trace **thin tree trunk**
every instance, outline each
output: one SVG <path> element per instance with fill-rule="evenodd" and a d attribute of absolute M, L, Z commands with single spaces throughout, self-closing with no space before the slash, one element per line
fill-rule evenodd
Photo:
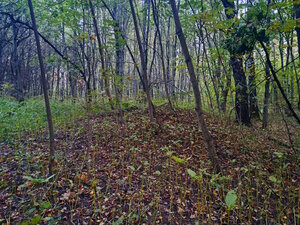
<path fill-rule="evenodd" d="M 145 89 L 148 107 L 150 119 L 150 121 L 153 121 L 154 119 L 154 109 L 153 104 L 151 99 L 150 88 L 149 83 L 148 85 L 147 68 L 144 52 L 142 44 L 139 30 L 135 12 L 132 0 L 129 0 L 132 16 L 133 18 L 135 31 L 139 48 L 141 64 L 142 66 L 142 75 L 145 86 Z"/>
<path fill-rule="evenodd" d="M 276 83 L 287 105 L 292 115 L 296 120 L 298 123 L 299 124 L 300 124 L 300 120 L 298 116 L 294 110 L 285 93 L 278 79 L 275 71 L 271 63 L 269 53 L 266 47 L 262 41 L 260 41 L 261 46 L 262 46 L 264 51 L 266 55 L 267 62 L 269 65 L 271 72 Z"/>
<path fill-rule="evenodd" d="M 298 55 L 299 59 L 298 62 L 300 65 L 300 5 L 299 1 L 295 0 L 294 1 L 294 7 L 296 19 L 296 30 L 295 28 L 297 35 L 297 41 L 298 51 Z M 298 110 L 300 110 L 300 81 L 300 77 L 296 77 L 297 81 L 298 93 Z"/>
<path fill-rule="evenodd" d="M 252 51 L 248 56 L 246 62 L 246 69 L 249 75 L 248 77 L 249 101 L 249 106 L 250 118 L 259 118 L 259 111 L 257 99 L 256 85 L 255 68 L 255 63 L 253 53 Z"/>
<path fill-rule="evenodd" d="M 53 171 L 54 161 L 54 144 L 55 146 L 54 139 L 54 132 L 52 119 L 50 105 L 48 93 L 48 89 L 45 74 L 45 70 L 43 62 L 43 57 L 42 55 L 40 42 L 38 33 L 36 23 L 32 2 L 31 0 L 28 0 L 29 10 L 30 8 L 30 14 L 32 22 L 32 25 L 34 32 L 35 37 L 38 56 L 39 64 L 40 64 L 41 80 L 42 85 L 43 89 L 47 117 L 49 132 L 50 151 L 49 164 L 49 175 L 52 175 Z"/>
<path fill-rule="evenodd" d="M 159 21 L 158 18 L 159 18 L 156 6 L 156 2 L 155 1 L 155 5 L 153 0 L 151 0 L 152 7 L 153 13 L 154 23 L 155 23 L 158 35 L 160 49 L 161 51 L 161 57 L 160 55 L 162 65 L 163 75 L 165 90 L 165 91 L 169 106 L 172 110 L 174 110 L 172 102 L 170 96 L 168 88 L 167 74 L 165 66 L 164 55 L 163 47 L 162 43 L 162 39 L 159 25 Z"/>
<path fill-rule="evenodd" d="M 214 109 L 212 99 L 211 94 L 208 83 L 206 77 L 206 75 L 204 69 L 204 55 L 202 58 L 202 71 L 204 82 L 204 84 L 206 88 L 209 101 L 209 105 L 212 111 L 213 113 L 214 111 Z M 203 55 L 205 54 L 204 52 L 206 51 L 203 51 Z M 198 61 L 200 59 L 199 57 Z M 199 53 L 200 54 L 200 50 Z M 198 56 L 200 57 L 200 55 Z M 204 46 L 204 43 L 203 44 Z M 199 46 L 200 48 L 200 45 Z M 200 71 L 200 68 L 199 69 Z"/>
<path fill-rule="evenodd" d="M 55 98 L 57 98 L 57 100 L 59 96 L 60 82 L 60 64 L 57 69 L 57 80 L 56 91 Z M 54 81 L 54 76 L 53 79 Z"/>
<path fill-rule="evenodd" d="M 116 95 L 116 105 L 118 113 L 118 122 L 123 125 L 123 114 L 121 106 L 122 96 L 122 90 L 124 71 L 124 64 L 125 56 L 124 47 L 122 43 L 121 44 L 122 36 L 120 35 L 122 32 L 121 27 L 114 26 L 115 44 L 115 62 L 116 60 L 115 69 L 116 73 L 114 83 Z M 118 3 L 115 7 L 115 12 L 116 18 L 119 24 L 120 24 L 121 16 L 120 14 L 122 9 L 118 7 Z"/>
<path fill-rule="evenodd" d="M 147 92 L 151 93 L 150 92 L 150 86 L 146 85 L 145 82 L 149 83 L 148 82 L 147 73 L 146 74 L 146 81 L 145 81 L 144 80 L 143 74 L 141 73 L 135 58 L 132 51 L 127 43 L 125 43 L 127 49 L 130 55 L 131 59 L 132 59 L 136 70 L 138 74 L 142 84 L 143 89 L 147 97 Z M 115 18 L 114 14 L 113 13 L 105 2 L 104 0 L 101 0 L 105 7 L 109 12 L 112 18 L 115 22 L 116 23 L 115 26 L 120 28 L 120 26 Z M 152 114 L 155 115 L 155 108 L 151 100 L 150 102 L 152 109 Z M 126 40 L 125 36 L 121 33 L 121 37 L 125 40 Z M 145 65 L 147 69 L 147 65 L 146 63 L 147 61 L 145 59 Z M 147 99 L 147 103 L 149 106 L 149 103 Z M 149 95 L 150 97 L 150 101 L 151 99 L 151 95 Z M 150 115 L 150 111 L 149 109 L 149 113 Z M 141 38 L 138 39 L 141 40 Z M 145 98 L 148 99 L 148 97 Z M 148 88 L 149 90 L 146 89 Z"/>
<path fill-rule="evenodd" d="M 265 75 L 266 79 L 265 88 L 264 100 L 263 111 L 263 116 L 262 127 L 263 129 L 267 128 L 268 122 L 268 109 L 269 105 L 270 87 L 270 77 L 271 79 L 269 65 L 266 61 L 265 66 Z"/>
<path fill-rule="evenodd" d="M 18 27 L 17 29 L 16 24 L 13 20 L 12 22 L 13 40 L 13 44 L 12 61 L 11 59 L 12 65 L 12 71 L 13 73 L 16 86 L 15 87 L 16 93 L 16 97 L 18 101 L 22 101 L 24 100 L 23 95 L 22 84 L 22 80 L 20 70 L 20 66 L 18 52 Z"/>
<path fill-rule="evenodd" d="M 203 134 L 203 137 L 206 142 L 208 150 L 208 154 L 211 161 L 216 170 L 216 171 L 220 171 L 220 166 L 218 162 L 217 154 L 216 153 L 216 149 L 211 136 L 208 130 L 207 126 L 205 122 L 203 113 L 199 87 L 198 82 L 196 78 L 193 64 L 189 52 L 183 32 L 181 27 L 181 23 L 178 14 L 176 5 L 175 0 L 170 0 L 170 2 L 172 9 L 173 14 L 176 27 L 176 34 L 177 34 L 181 44 L 182 49 L 190 76 L 190 81 L 191 81 L 194 93 L 195 101 L 195 110 L 197 114 L 199 123 Z"/>
<path fill-rule="evenodd" d="M 295 75 L 297 88 L 298 94 L 298 101 L 297 105 L 299 111 L 300 109 L 300 78 L 298 73 L 297 68 L 295 61 L 295 58 L 293 52 L 291 52 L 292 59 Z"/>
<path fill-rule="evenodd" d="M 176 100 L 175 89 L 175 87 L 176 83 L 175 85 L 176 69 L 176 64 L 177 48 L 177 36 L 175 36 L 174 39 L 172 46 L 172 70 L 171 77 L 172 81 L 171 84 L 172 82 L 172 87 L 171 92 L 174 99 Z"/>
<path fill-rule="evenodd" d="M 93 18 L 93 23 L 97 40 L 98 44 L 99 51 L 101 63 L 101 68 L 104 81 L 104 83 L 106 94 L 108 98 L 110 105 L 112 109 L 114 108 L 113 105 L 112 98 L 110 92 L 109 85 L 109 81 L 108 77 L 106 73 L 104 56 L 103 49 L 97 23 L 95 15 L 94 6 L 93 8 L 92 0 L 89 0 L 89 4 L 91 13 Z"/>

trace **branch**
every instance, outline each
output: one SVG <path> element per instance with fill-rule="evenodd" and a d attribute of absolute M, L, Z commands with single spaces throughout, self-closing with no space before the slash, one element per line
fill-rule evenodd
<path fill-rule="evenodd" d="M 81 68 L 77 64 L 73 62 L 66 56 L 62 53 L 48 40 L 39 32 L 38 33 L 38 34 L 43 40 L 46 43 L 64 60 L 72 65 L 75 69 L 79 71 L 83 79 L 84 78 L 85 80 L 85 74 Z M 10 14 L 5 12 L 0 12 L 0 14 L 4 15 L 9 16 L 14 23 L 18 23 L 25 26 L 30 29 L 33 30 L 33 27 L 29 24 L 26 22 L 22 21 L 18 19 L 14 19 L 13 15 Z"/>
<path fill-rule="evenodd" d="M 138 68 L 137 63 L 133 54 L 130 48 L 127 43 L 126 41 L 126 47 L 134 63 L 135 67 L 136 68 L 141 81 L 143 86 L 144 91 L 146 89 L 145 84 L 140 72 L 139 67 Z M 104 0 L 101 0 L 101 1 L 106 9 L 107 9 L 110 15 L 115 22 L 115 26 L 120 30 L 120 26 L 117 20 L 116 19 L 114 14 L 107 4 L 106 4 Z M 122 32 L 121 31 L 121 35 L 122 39 L 126 40 L 126 38 Z"/>
<path fill-rule="evenodd" d="M 259 41 L 266 55 L 266 59 L 269 66 L 272 74 L 277 85 L 283 97 L 286 102 L 287 105 L 293 116 L 300 125 L 300 120 L 293 108 L 286 95 L 282 87 L 278 78 L 277 77 L 276 72 L 273 67 L 272 62 L 271 64 L 270 57 L 268 51 L 266 47 L 262 41 Z"/>

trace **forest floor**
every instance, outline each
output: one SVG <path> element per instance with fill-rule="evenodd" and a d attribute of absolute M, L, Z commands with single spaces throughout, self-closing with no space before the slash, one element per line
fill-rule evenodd
<path fill-rule="evenodd" d="M 12 144 L 0 144 L 0 224 L 111 224 L 115 225 L 128 224 L 300 224 L 299 150 L 288 147 L 289 139 L 283 122 L 273 122 L 267 131 L 260 128 L 260 123 L 251 127 L 240 127 L 223 117 L 205 115 L 206 120 L 216 145 L 222 173 L 215 174 L 207 157 L 206 147 L 199 129 L 194 111 L 188 110 L 177 110 L 175 114 L 161 108 L 157 112 L 157 123 L 150 123 L 146 112 L 139 110 L 126 112 L 124 116 L 124 127 L 117 124 L 114 114 L 93 115 L 90 120 L 80 119 L 74 123 L 56 130 L 56 155 L 55 176 L 47 178 L 48 156 L 47 132 L 42 130 L 34 134 L 28 134 Z M 294 139 L 300 136 L 300 130 L 290 125 L 290 131 Z"/>

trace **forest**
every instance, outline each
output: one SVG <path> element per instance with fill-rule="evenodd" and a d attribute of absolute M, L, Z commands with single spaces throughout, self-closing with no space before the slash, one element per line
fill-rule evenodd
<path fill-rule="evenodd" d="M 300 0 L 0 0 L 0 225 L 71 224 L 128 225 L 165 224 L 199 225 L 204 224 L 300 224 L 300 8 Z"/>

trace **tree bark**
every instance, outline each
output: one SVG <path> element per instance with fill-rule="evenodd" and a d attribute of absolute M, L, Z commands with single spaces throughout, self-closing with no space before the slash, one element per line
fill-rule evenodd
<path fill-rule="evenodd" d="M 249 106 L 250 118 L 259 118 L 259 111 L 257 99 L 256 84 L 255 67 L 255 63 L 253 53 L 252 51 L 248 56 L 246 62 L 246 69 L 248 73 L 248 80 L 249 98 Z"/>
<path fill-rule="evenodd" d="M 196 78 L 194 68 L 192 61 L 186 42 L 181 26 L 181 23 L 178 14 L 176 5 L 175 0 L 170 0 L 170 2 L 173 14 L 176 27 L 176 35 L 177 33 L 182 48 L 182 52 L 183 52 L 189 73 L 192 86 L 194 92 L 195 102 L 195 109 L 198 119 L 203 135 L 203 137 L 207 145 L 209 157 L 216 171 L 220 171 L 220 166 L 218 162 L 217 154 L 216 153 L 216 149 L 211 136 L 209 132 L 206 124 L 204 118 L 201 101 L 200 92 L 197 79 Z"/>
<path fill-rule="evenodd" d="M 139 30 L 134 7 L 132 0 L 129 0 L 130 6 L 134 24 L 135 31 L 139 48 L 141 64 L 142 68 L 142 75 L 145 86 L 146 97 L 147 101 L 150 119 L 150 121 L 153 121 L 154 119 L 154 109 L 153 104 L 151 99 L 150 88 L 150 87 L 148 83 L 147 71 L 147 67 L 145 59 L 144 50 L 142 44 Z"/>
<path fill-rule="evenodd" d="M 156 2 L 155 5 L 153 0 L 151 0 L 152 7 L 153 13 L 154 23 L 155 23 L 158 35 L 160 49 L 161 51 L 161 57 L 160 55 L 162 65 L 163 75 L 165 91 L 169 106 L 172 109 L 170 110 L 174 110 L 172 102 L 170 96 L 168 86 L 167 74 L 165 64 L 163 47 L 162 43 L 162 39 L 159 25 L 159 21 L 158 18 L 159 18 L 156 6 Z"/>
<path fill-rule="evenodd" d="M 294 1 L 294 6 L 296 21 L 296 28 L 295 28 L 297 35 L 297 43 L 298 51 L 298 55 L 300 55 L 300 5 L 299 1 L 295 0 Z"/>
<path fill-rule="evenodd" d="M 263 129 L 267 128 L 268 122 L 268 109 L 269 105 L 270 87 L 270 77 L 271 79 L 269 65 L 266 61 L 265 66 L 265 75 L 266 79 L 265 88 L 264 100 L 263 111 L 263 116 L 262 127 Z"/>
<path fill-rule="evenodd" d="M 242 56 L 236 55 L 231 53 L 230 58 L 230 63 L 232 67 L 235 84 L 235 89 L 236 93 L 235 100 L 235 106 L 237 118 L 242 124 L 246 125 L 250 125 L 250 120 L 248 103 L 247 84 L 245 74 L 243 69 Z M 235 5 L 233 1 L 226 0 L 222 0 L 223 6 L 224 6 L 227 19 L 230 20 L 234 18 L 237 14 L 236 10 L 235 9 Z"/>
<path fill-rule="evenodd" d="M 12 61 L 11 59 L 12 65 L 12 71 L 14 75 L 16 95 L 16 97 L 18 101 L 22 101 L 24 100 L 23 95 L 22 79 L 20 71 L 20 66 L 18 52 L 18 29 L 15 22 L 13 20 L 12 22 L 13 40 L 13 44 Z"/>
<path fill-rule="evenodd" d="M 297 34 L 297 38 L 298 54 L 299 59 L 298 63 L 300 64 L 300 33 L 300 5 L 299 1 L 295 0 L 294 1 L 294 7 L 296 19 L 296 27 L 295 29 Z M 300 82 L 300 78 L 297 77 L 296 80 L 297 78 L 298 94 L 298 110 L 300 110 Z"/>
<path fill-rule="evenodd" d="M 250 125 L 249 109 L 248 104 L 248 99 L 247 86 L 246 77 L 243 68 L 243 64 L 241 56 L 239 57 L 235 56 L 231 56 L 230 59 L 230 63 L 232 67 L 235 84 L 235 108 L 238 121 L 245 125 Z"/>
<path fill-rule="evenodd" d="M 266 55 L 267 62 L 269 65 L 271 72 L 276 83 L 290 111 L 292 115 L 298 123 L 299 124 L 300 124 L 300 120 L 298 116 L 294 110 L 285 93 L 281 85 L 279 80 L 278 79 L 275 71 L 271 63 L 269 53 L 266 47 L 262 41 L 260 41 L 261 46 L 262 46 L 264 51 Z"/>
<path fill-rule="evenodd" d="M 43 58 L 41 50 L 41 48 L 38 31 L 37 30 L 36 22 L 33 8 L 32 1 L 28 0 L 29 9 L 32 22 L 32 27 L 33 27 L 37 50 L 41 76 L 41 81 L 43 89 L 47 117 L 49 132 L 50 155 L 49 160 L 49 175 L 53 175 L 54 157 L 54 144 L 55 146 L 54 137 L 54 132 L 52 118 L 49 99 L 48 93 L 48 89 L 46 80 L 45 75 L 45 70 L 43 62 Z"/>

